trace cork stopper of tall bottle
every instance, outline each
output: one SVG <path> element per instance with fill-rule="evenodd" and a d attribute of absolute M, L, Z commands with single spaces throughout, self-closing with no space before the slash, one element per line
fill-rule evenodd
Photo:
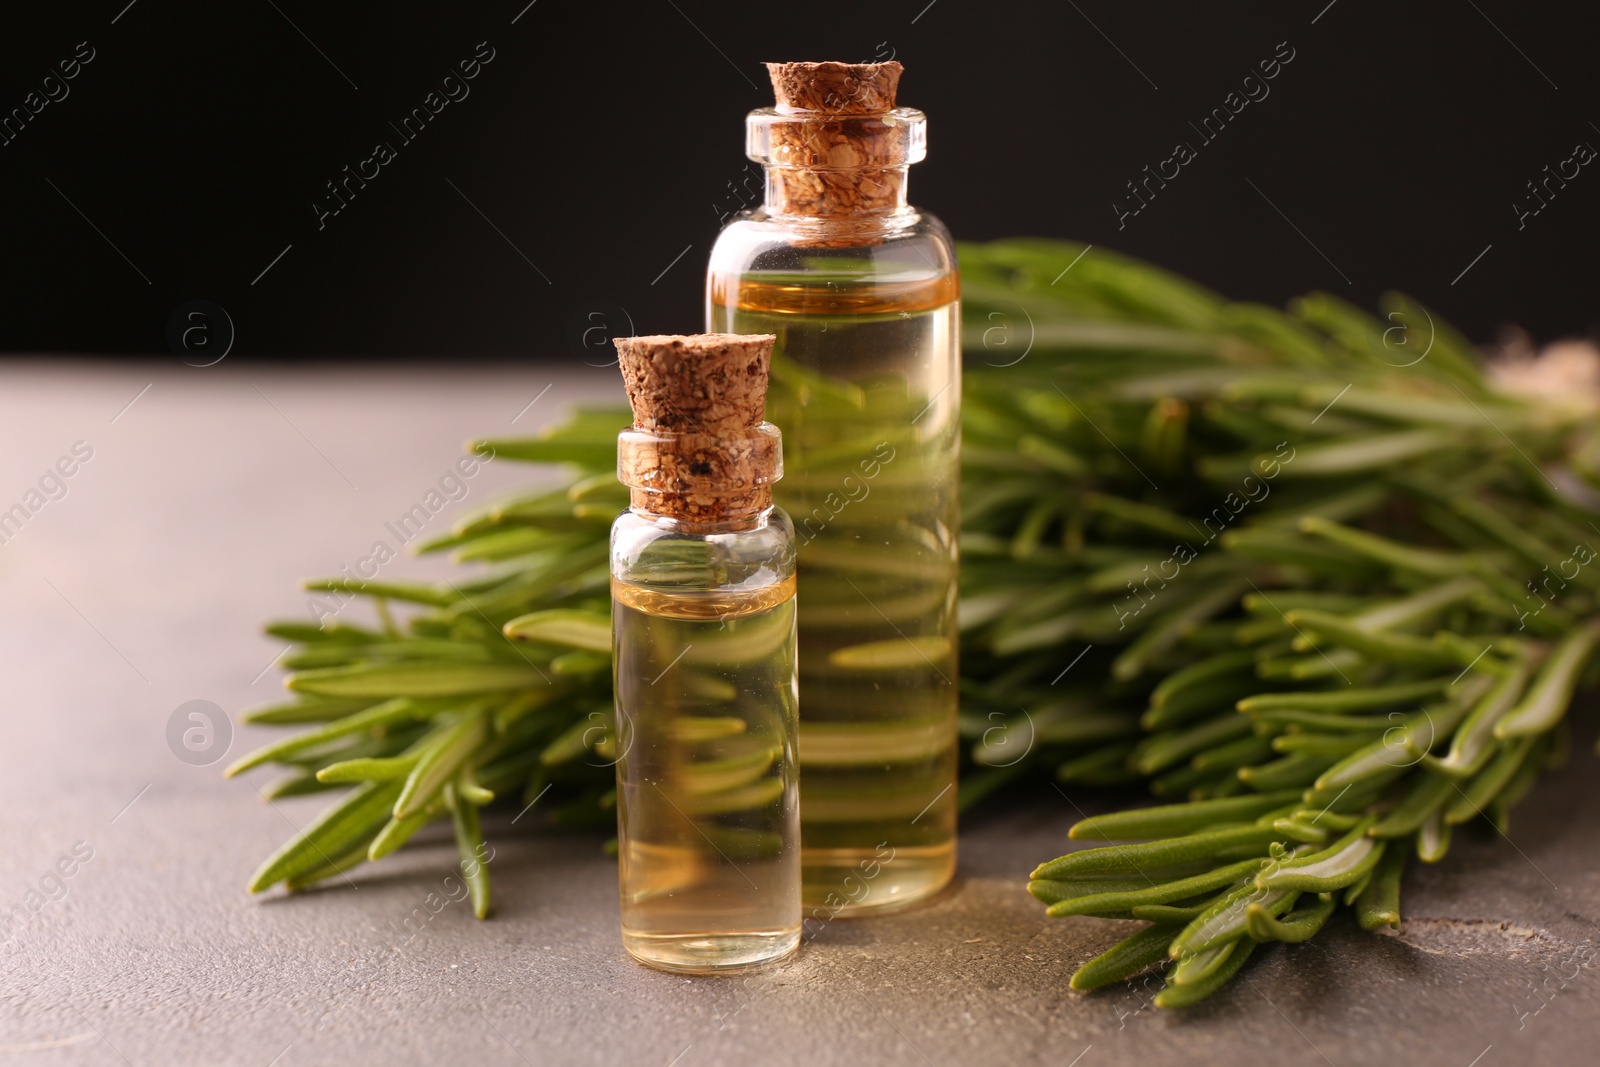
<path fill-rule="evenodd" d="M 851 64 L 838 62 L 791 62 L 766 64 L 773 86 L 777 107 L 784 111 L 806 111 L 839 114 L 871 114 L 893 110 L 903 65 L 894 61 L 880 63 Z"/>
<path fill-rule="evenodd" d="M 768 206 L 782 213 L 822 219 L 840 219 L 891 212 L 903 203 L 906 140 L 893 115 L 902 65 L 891 60 L 883 63 L 793 62 L 767 64 L 774 91 L 776 112 L 792 120 L 773 127 L 768 176 Z"/>
<path fill-rule="evenodd" d="M 763 420 L 774 335 L 701 334 L 626 337 L 614 341 L 633 416 L 633 427 L 619 437 L 618 477 L 630 489 L 633 508 L 690 523 L 719 523 L 747 518 L 771 507 L 771 484 L 781 477 L 781 444 L 777 430 Z"/>

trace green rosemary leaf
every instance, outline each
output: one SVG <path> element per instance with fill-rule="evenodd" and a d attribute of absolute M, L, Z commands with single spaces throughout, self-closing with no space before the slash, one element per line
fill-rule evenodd
<path fill-rule="evenodd" d="M 1117 912 L 1148 904 L 1166 904 L 1205 892 L 1222 888 L 1257 871 L 1264 861 L 1251 859 L 1216 868 L 1207 872 L 1153 886 L 1130 890 L 1112 890 L 1065 899 L 1052 904 L 1046 912 L 1051 917 L 1090 914 L 1098 915 Z"/>
<path fill-rule="evenodd" d="M 271 725 L 296 725 L 306 723 L 328 722 L 371 707 L 374 703 L 373 698 L 307 698 L 296 701 L 266 706 L 246 712 L 241 717 L 242 722 Z"/>
<path fill-rule="evenodd" d="M 305 772 L 269 784 L 261 790 L 262 797 L 270 801 L 291 797 L 315 794 L 337 788 L 336 784 L 326 784 L 319 781 L 313 773 Z"/>
<path fill-rule="evenodd" d="M 283 884 L 288 891 L 297 892 L 336 878 L 348 879 L 349 872 L 367 861 L 367 850 L 369 841 L 361 840 L 355 847 L 330 862 L 326 862 L 305 872 L 283 880 Z"/>
<path fill-rule="evenodd" d="M 1132 918 L 1174 927 L 1174 933 L 1180 928 L 1187 925 L 1210 906 L 1211 901 L 1208 896 L 1199 903 L 1188 905 L 1141 905 L 1130 908 L 1129 912 Z"/>
<path fill-rule="evenodd" d="M 1419 713 L 1396 718 L 1395 723 L 1380 739 L 1360 748 L 1331 767 L 1316 779 L 1315 786 L 1319 791 L 1326 792 L 1357 784 L 1379 784 L 1398 777 L 1420 762 L 1438 738 L 1449 734 L 1467 711 L 1460 703 L 1429 705 Z"/>
<path fill-rule="evenodd" d="M 1257 942 L 1277 941 L 1288 943 L 1299 943 L 1308 940 L 1320 931 L 1339 903 L 1332 894 L 1318 894 L 1313 905 L 1293 910 L 1279 918 L 1274 917 L 1269 910 L 1260 903 L 1252 902 L 1246 907 L 1246 930 L 1249 937 Z"/>
<path fill-rule="evenodd" d="M 1136 892 L 1149 887 L 1151 882 L 1147 879 L 1131 878 L 1116 879 L 1110 878 L 1089 878 L 1077 880 L 1066 880 L 1033 878 L 1028 884 L 1029 893 L 1046 905 L 1054 905 L 1063 901 L 1074 900 L 1086 897 Z M 1119 906 L 1112 911 L 1126 910 Z"/>
<path fill-rule="evenodd" d="M 592 742 L 608 733 L 611 721 L 609 707 L 603 711 L 597 710 L 572 722 L 561 734 L 544 746 L 539 755 L 539 761 L 542 766 L 549 767 L 571 762 L 591 751 Z"/>
<path fill-rule="evenodd" d="M 363 661 L 387 661 L 424 659 L 461 662 L 487 662 L 494 658 L 494 650 L 481 642 L 413 637 L 403 640 L 363 644 L 358 646 L 335 643 L 310 647 L 301 653 L 284 657 L 279 661 L 282 666 L 293 671 L 343 665 Z"/>
<path fill-rule="evenodd" d="M 1248 912 L 1253 907 L 1275 917 L 1289 911 L 1301 893 L 1294 889 L 1261 889 L 1248 883 L 1219 897 L 1175 937 L 1169 947 L 1169 955 L 1180 960 L 1187 956 L 1201 954 L 1235 940 L 1246 932 Z"/>
<path fill-rule="evenodd" d="M 1032 715 L 1031 734 L 1037 744 L 1087 744 L 1130 737 L 1138 733 L 1137 723 L 1126 713 L 1087 711 L 1073 701 L 1058 701 L 1039 705 Z M 1022 723 L 1012 720 L 1006 723 L 1003 736 L 1022 738 L 1031 736 L 1025 718 Z M 998 746 L 984 748 L 992 759 L 1009 759 L 1013 757 Z"/>
<path fill-rule="evenodd" d="M 836 667 L 867 672 L 895 672 L 917 667 L 924 664 L 935 664 L 948 658 L 952 651 L 950 639 L 935 635 L 917 635 L 917 636 L 860 644 L 833 650 L 828 657 L 829 664 Z"/>
<path fill-rule="evenodd" d="M 1073 839 L 1129 840 L 1173 837 L 1201 830 L 1221 823 L 1256 818 L 1276 808 L 1300 800 L 1300 790 L 1290 790 L 1266 794 L 1153 807 L 1090 817 L 1073 825 L 1067 835 Z"/>
<path fill-rule="evenodd" d="M 515 639 L 538 641 L 565 647 L 609 654 L 611 650 L 611 621 L 609 617 L 590 612 L 562 609 L 550 609 L 519 616 L 505 625 L 505 636 Z"/>
<path fill-rule="evenodd" d="M 377 861 L 391 854 L 400 848 L 425 826 L 439 818 L 443 811 L 443 800 L 436 797 L 429 804 L 404 816 L 392 815 L 369 845 L 367 858 L 371 861 Z"/>
<path fill-rule="evenodd" d="M 1403 293 L 1385 293 L 1380 302 L 1386 321 L 1399 324 L 1427 322 L 1430 326 L 1431 343 L 1427 351 L 1426 368 L 1460 388 L 1467 396 L 1483 399 L 1492 395 L 1484 383 L 1478 351 L 1460 336 L 1441 315 L 1436 314 Z"/>
<path fill-rule="evenodd" d="M 469 442 L 468 449 L 473 454 L 503 459 L 550 463 L 568 463 L 591 468 L 603 468 L 615 462 L 616 449 L 615 434 L 626 426 L 628 420 L 624 419 L 623 424 L 613 427 L 611 440 L 604 442 L 588 442 L 545 440 L 529 438 L 485 439 Z"/>
<path fill-rule="evenodd" d="M 1442 611 L 1484 591 L 1483 585 L 1476 579 L 1469 576 L 1459 576 L 1405 597 L 1374 604 L 1347 617 L 1351 624 L 1368 633 L 1397 630 L 1419 625 L 1425 620 L 1434 618 Z M 1469 655 L 1476 657 L 1478 650 L 1474 649 Z"/>
<path fill-rule="evenodd" d="M 579 676 L 610 672 L 612 664 L 611 655 L 587 650 L 575 650 L 555 657 L 549 663 L 551 673 L 556 676 Z"/>
<path fill-rule="evenodd" d="M 1280 790 L 1311 785 L 1321 773 L 1337 762 L 1338 756 L 1307 753 L 1294 753 L 1276 760 L 1256 766 L 1240 768 L 1237 773 L 1239 780 L 1252 789 L 1263 790 Z"/>
<path fill-rule="evenodd" d="M 1325 850 L 1295 857 L 1274 865 L 1268 865 L 1254 879 L 1258 889 L 1293 889 L 1321 893 L 1343 888 L 1358 879 L 1374 866 L 1384 851 L 1384 843 L 1368 834 L 1371 818 L 1364 820 L 1337 842 Z"/>
<path fill-rule="evenodd" d="M 1489 815 L 1491 820 L 1502 835 L 1509 834 L 1509 813 L 1532 788 L 1539 776 L 1540 768 L 1537 761 L 1527 760 L 1508 784 L 1490 804 Z"/>
<path fill-rule="evenodd" d="M 1367 688 L 1348 687 L 1327 691 L 1290 692 L 1258 694 L 1238 701 L 1238 710 L 1247 713 L 1270 710 L 1287 709 L 1336 713 L 1408 704 L 1435 695 L 1449 686 L 1452 679 L 1448 676 Z"/>
<path fill-rule="evenodd" d="M 1445 798 L 1449 801 L 1443 816 L 1444 822 L 1452 826 L 1466 822 L 1480 815 L 1516 775 L 1533 750 L 1537 737 L 1522 737 L 1500 747 L 1479 773 L 1467 784 Z"/>
<path fill-rule="evenodd" d="M 409 721 L 425 714 L 425 708 L 406 698 L 396 698 L 288 739 L 262 748 L 234 762 L 224 771 L 224 775 L 231 777 L 268 762 L 279 761 L 336 739 Z"/>
<path fill-rule="evenodd" d="M 1372 601 L 1371 597 L 1311 589 L 1286 589 L 1274 591 L 1270 596 L 1259 592 L 1246 595 L 1241 601 L 1241 605 L 1250 615 L 1281 621 L 1282 613 L 1297 608 L 1313 608 L 1340 614 L 1349 614 L 1368 606 Z"/>
<path fill-rule="evenodd" d="M 1069 980 L 1071 988 L 1082 991 L 1093 990 L 1132 978 L 1167 959 L 1167 947 L 1177 930 L 1174 926 L 1152 925 L 1119 942 L 1107 951 L 1081 965 Z"/>
<path fill-rule="evenodd" d="M 1408 750 L 1404 740 L 1387 732 L 1379 739 L 1361 747 L 1340 760 L 1317 777 L 1317 791 L 1327 793 L 1355 784 L 1370 785 L 1393 781 L 1403 774 L 1421 758 L 1421 753 Z"/>
<path fill-rule="evenodd" d="M 1302 531 L 1330 540 L 1386 566 L 1422 575 L 1449 577 L 1461 575 L 1468 567 L 1467 555 L 1420 548 L 1315 516 L 1301 519 L 1298 525 Z"/>
<path fill-rule="evenodd" d="M 1447 756 L 1442 759 L 1428 759 L 1427 764 L 1431 769 L 1455 778 L 1465 778 L 1476 774 L 1493 755 L 1495 729 L 1504 716 L 1514 707 L 1522 695 L 1533 667 L 1524 657 L 1514 665 L 1474 707 L 1470 714 L 1454 732 Z"/>
<path fill-rule="evenodd" d="M 1311 712 L 1288 709 L 1280 709 L 1249 713 L 1256 722 L 1269 729 L 1286 728 L 1298 728 L 1305 731 L 1332 732 L 1344 732 L 1354 737 L 1375 733 L 1382 734 L 1395 727 L 1395 720 L 1390 717 Z"/>
<path fill-rule="evenodd" d="M 1272 751 L 1288 754 L 1296 753 L 1339 760 L 1363 745 L 1361 735 L 1312 733 L 1290 733 L 1271 738 L 1269 746 Z"/>
<path fill-rule="evenodd" d="M 1365 890 L 1373 877 L 1374 868 L 1365 871 L 1351 883 L 1343 888 L 1342 903 L 1347 906 L 1352 905 Z M 1336 892 L 1334 896 L 1340 896 Z"/>
<path fill-rule="evenodd" d="M 1376 823 L 1369 832 L 1374 836 L 1387 838 L 1406 836 L 1416 832 L 1433 813 L 1441 809 L 1458 790 L 1453 779 L 1428 769 L 1423 769 L 1415 775 L 1405 796 L 1396 807 Z"/>
<path fill-rule="evenodd" d="M 1150 786 L 1152 793 L 1158 797 L 1180 796 L 1188 795 L 1191 801 L 1199 798 L 1192 795 L 1194 791 L 1231 775 L 1226 771 L 1199 771 L 1190 766 L 1182 766 L 1151 779 Z"/>
<path fill-rule="evenodd" d="M 1566 712 L 1584 666 L 1600 640 L 1600 624 L 1587 623 L 1563 638 L 1542 667 L 1523 700 L 1497 723 L 1494 730 L 1495 736 L 1503 739 L 1542 733 L 1554 727 Z"/>
<path fill-rule="evenodd" d="M 1266 844 L 1281 838 L 1271 827 L 1244 824 L 1223 829 L 1131 845 L 1116 845 L 1073 852 L 1042 864 L 1029 877 L 1033 879 L 1070 879 L 1084 875 L 1118 872 L 1128 875 L 1210 857 L 1229 849 L 1258 846 L 1264 856 Z"/>
<path fill-rule="evenodd" d="M 1270 756 L 1273 751 L 1273 741 L 1265 737 L 1253 734 L 1203 751 L 1195 755 L 1190 762 L 1194 770 L 1206 772 L 1222 770 L 1229 771 L 1252 765 Z"/>
<path fill-rule="evenodd" d="M 1055 774 L 1058 781 L 1073 782 L 1097 777 L 1105 772 L 1123 770 L 1128 756 L 1134 751 L 1135 742 L 1116 742 L 1062 762 L 1057 766 Z"/>
<path fill-rule="evenodd" d="M 329 765 L 316 772 L 316 780 L 327 783 L 347 783 L 369 781 L 385 781 L 407 778 L 417 763 L 417 756 L 400 756 L 377 758 L 368 757 L 345 760 Z"/>
<path fill-rule="evenodd" d="M 452 787 L 446 786 L 445 802 L 451 811 L 460 864 L 468 887 L 474 915 L 479 921 L 487 918 L 490 906 L 490 887 L 487 868 L 489 852 L 482 833 L 477 806 L 454 793 Z"/>
<path fill-rule="evenodd" d="M 1390 782 L 1404 772 L 1402 768 L 1396 768 L 1393 774 L 1375 776 L 1339 787 L 1325 790 L 1314 787 L 1305 791 L 1301 796 L 1303 810 L 1319 816 L 1318 824 L 1335 826 L 1327 820 L 1333 816 L 1355 817 L 1380 801 Z"/>
<path fill-rule="evenodd" d="M 1115 679 L 1126 680 L 1137 676 L 1149 668 L 1151 662 L 1168 652 L 1196 625 L 1235 605 L 1250 582 L 1241 576 L 1222 581 L 1188 603 L 1162 616 L 1150 624 L 1112 663 L 1112 674 Z"/>
<path fill-rule="evenodd" d="M 1326 844 L 1331 828 L 1321 827 L 1311 822 L 1307 822 L 1292 818 L 1280 818 L 1273 821 L 1272 826 L 1285 839 L 1308 844 Z"/>
<path fill-rule="evenodd" d="M 1189 1006 L 1207 997 L 1229 981 L 1243 965 L 1256 946 L 1256 941 L 1244 936 L 1227 951 L 1224 960 L 1202 980 L 1192 979 L 1183 985 L 1170 984 L 1155 996 L 1153 1003 L 1159 1008 L 1176 1008 Z"/>
<path fill-rule="evenodd" d="M 1168 675 L 1152 691 L 1141 725 L 1148 730 L 1157 730 L 1176 725 L 1201 712 L 1216 710 L 1230 702 L 1227 698 L 1238 692 L 1253 689 L 1254 654 L 1247 649 L 1212 656 Z"/>
<path fill-rule="evenodd" d="M 275 853 L 253 874 L 248 887 L 250 892 L 257 893 L 277 883 L 312 871 L 329 862 L 331 857 L 344 854 L 386 820 L 390 809 L 402 788 L 399 782 L 375 782 L 359 786 L 338 804 L 326 811 Z"/>
<path fill-rule="evenodd" d="M 1345 618 L 1309 609 L 1297 609 L 1286 614 L 1287 621 L 1301 632 L 1300 640 L 1311 650 L 1326 642 L 1341 646 L 1376 661 L 1405 666 L 1432 668 L 1456 664 L 1456 657 L 1429 640 L 1402 633 L 1386 632 L 1369 632 Z"/>
<path fill-rule="evenodd" d="M 1306 391 L 1305 400 L 1310 406 L 1326 406 L 1337 399 L 1342 411 L 1372 415 L 1393 422 L 1432 424 L 1476 429 L 1482 426 L 1485 417 L 1481 408 L 1454 400 L 1415 393 L 1398 393 L 1353 387 L 1341 392 L 1336 385 L 1312 387 Z"/>
<path fill-rule="evenodd" d="M 1453 827 L 1444 820 L 1444 808 L 1436 808 L 1423 823 L 1417 834 L 1416 843 L 1418 858 L 1424 863 L 1436 863 L 1443 859 L 1448 851 Z"/>
<path fill-rule="evenodd" d="M 1357 919 L 1362 929 L 1370 931 L 1386 927 L 1399 928 L 1401 920 L 1400 909 L 1400 889 L 1407 851 L 1399 847 L 1391 847 L 1380 860 L 1369 883 L 1356 902 Z"/>
<path fill-rule="evenodd" d="M 1225 715 L 1181 731 L 1170 731 L 1154 735 L 1144 740 L 1130 757 L 1130 765 L 1142 774 L 1152 775 L 1217 744 L 1250 734 L 1253 728 L 1249 719 L 1235 715 Z"/>
<path fill-rule="evenodd" d="M 283 640 L 306 644 L 314 644 L 328 642 L 360 644 L 383 640 L 383 635 L 375 631 L 348 623 L 335 621 L 322 623 L 293 621 L 283 621 L 269 624 L 263 627 L 263 632 Z"/>
<path fill-rule="evenodd" d="M 454 593 L 447 591 L 442 591 L 432 586 L 419 583 L 335 578 L 302 581 L 302 588 L 314 592 L 335 592 L 379 598 L 391 599 L 432 606 L 446 606 L 454 600 Z"/>
<path fill-rule="evenodd" d="M 1325 679 L 1351 671 L 1362 671 L 1366 666 L 1360 653 L 1348 648 L 1335 648 L 1302 656 L 1276 656 L 1262 660 L 1258 665 L 1258 675 L 1263 678 L 1280 678 L 1298 681 L 1311 681 Z"/>
<path fill-rule="evenodd" d="M 290 676 L 284 684 L 293 691 L 319 695 L 361 697 L 436 697 L 461 696 L 522 688 L 545 683 L 545 677 L 531 664 L 497 663 L 474 664 L 420 661 L 416 662 L 361 665 L 306 671 Z"/>
<path fill-rule="evenodd" d="M 1435 430 L 1409 430 L 1386 434 L 1375 434 L 1323 444 L 1309 445 L 1299 449 L 1293 461 L 1282 468 L 1283 474 L 1294 478 L 1335 476 L 1373 470 L 1455 447 L 1459 440 L 1459 434 Z M 1260 456 L 1263 461 L 1272 457 Z"/>
<path fill-rule="evenodd" d="M 488 719 L 482 709 L 467 712 L 458 722 L 440 729 L 421 754 L 417 764 L 405 781 L 404 789 L 395 804 L 394 815 L 399 819 L 419 812 L 456 772 L 476 748 L 485 740 L 488 730 Z"/>
<path fill-rule="evenodd" d="M 495 793 L 481 784 L 476 777 L 473 767 L 470 765 L 463 767 L 453 787 L 464 801 L 480 808 L 493 803 L 496 798 Z M 492 758 L 486 751 L 474 755 L 475 760 Z"/>
<path fill-rule="evenodd" d="M 1181 541 L 1189 540 L 1195 536 L 1194 528 L 1182 516 L 1165 508 L 1125 499 L 1103 492 L 1090 492 L 1080 497 L 1080 505 L 1088 509 L 1147 528 L 1161 535 Z"/>
<path fill-rule="evenodd" d="M 1216 944 L 1202 951 L 1182 954 L 1177 963 L 1168 976 L 1168 989 L 1181 989 L 1185 987 L 1200 987 L 1222 968 L 1238 946 L 1241 938 Z"/>
<path fill-rule="evenodd" d="M 1307 807 L 1296 810 L 1289 817 L 1298 822 L 1305 823 L 1334 832 L 1342 833 L 1355 827 L 1361 820 L 1362 816 L 1354 814 L 1341 814 L 1326 807 L 1315 809 Z"/>
<path fill-rule="evenodd" d="M 1451 510 L 1515 552 L 1536 569 L 1553 565 L 1566 557 L 1567 553 L 1551 546 L 1508 517 L 1503 510 L 1477 497 L 1457 496 L 1450 501 Z M 1579 567 L 1576 578 L 1593 590 L 1600 577 Z"/>

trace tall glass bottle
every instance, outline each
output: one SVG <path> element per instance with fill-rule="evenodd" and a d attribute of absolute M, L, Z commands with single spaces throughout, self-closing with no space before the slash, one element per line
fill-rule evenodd
<path fill-rule="evenodd" d="M 766 168 L 766 204 L 737 217 L 722 231 L 711 254 L 707 292 L 710 330 L 775 334 L 768 416 L 785 434 L 788 472 L 777 497 L 795 521 L 799 560 L 800 741 L 803 872 L 808 919 L 895 907 L 927 897 L 948 882 L 955 868 L 956 796 L 958 481 L 960 378 L 958 275 L 952 242 L 940 221 L 906 204 L 906 169 L 925 154 L 925 116 L 893 104 L 901 65 L 769 64 L 779 106 L 753 111 L 747 118 L 747 154 Z"/>
<path fill-rule="evenodd" d="M 796 736 L 795 556 L 792 525 L 771 500 L 771 486 L 781 475 L 781 438 L 761 417 L 771 337 L 627 337 L 616 342 L 634 413 L 634 425 L 619 436 L 619 477 L 630 488 L 631 506 L 613 525 L 610 552 L 617 743 L 618 840 L 623 944 L 636 959 L 662 969 L 696 974 L 742 969 L 779 959 L 799 944 L 801 921 Z"/>

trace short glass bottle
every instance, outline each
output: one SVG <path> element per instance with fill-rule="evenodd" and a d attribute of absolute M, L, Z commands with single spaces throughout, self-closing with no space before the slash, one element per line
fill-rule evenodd
<path fill-rule="evenodd" d="M 664 515 L 654 486 L 628 460 L 629 453 L 738 448 L 771 449 L 766 483 L 781 477 L 781 440 L 775 427 L 763 423 L 742 440 L 630 429 L 619 436 L 619 474 L 632 491 L 633 505 L 613 524 L 610 553 L 616 712 L 618 726 L 617 803 L 623 941 L 628 952 L 645 964 L 675 972 L 708 973 L 752 968 L 779 959 L 798 946 L 801 929 L 799 853 L 794 539 L 791 521 L 769 501 L 749 511 L 731 509 L 717 522 L 696 522 Z"/>
<path fill-rule="evenodd" d="M 897 908 L 931 896 L 954 876 L 956 837 L 960 349 L 959 280 L 953 242 L 942 223 L 906 203 L 907 168 L 926 154 L 923 113 L 891 106 L 899 65 L 773 64 L 780 99 L 817 68 L 834 83 L 799 87 L 799 105 L 759 109 L 747 118 L 747 155 L 766 168 L 766 203 L 729 221 L 711 252 L 707 286 L 707 329 L 776 335 L 766 416 L 783 430 L 790 471 L 776 498 L 794 518 L 798 546 L 803 873 L 808 920 Z"/>

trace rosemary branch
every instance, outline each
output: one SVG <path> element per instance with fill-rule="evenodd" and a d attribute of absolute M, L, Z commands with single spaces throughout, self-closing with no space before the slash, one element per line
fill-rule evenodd
<path fill-rule="evenodd" d="M 1088 786 L 1141 781 L 1181 803 L 1092 818 L 1073 827 L 1073 837 L 1142 842 L 1074 852 L 1041 865 L 1029 887 L 1054 915 L 1114 916 L 1150 924 L 1079 970 L 1074 988 L 1100 987 L 1173 959 L 1158 1005 L 1188 1005 L 1226 984 L 1259 942 L 1311 938 L 1342 903 L 1368 928 L 1397 924 L 1404 863 L 1443 859 L 1454 826 L 1483 818 L 1504 831 L 1509 811 L 1566 747 L 1562 718 L 1600 640 L 1600 570 L 1588 569 L 1600 436 L 1590 408 L 1530 404 L 1495 390 L 1464 341 L 1406 297 L 1386 297 L 1382 321 L 1321 293 L 1279 309 L 1231 302 L 1142 263 L 1060 242 L 1012 241 L 962 248 L 965 338 L 962 572 L 962 734 L 971 743 L 962 804 L 1039 777 Z M 420 546 L 482 569 L 442 584 L 324 580 L 307 586 L 372 600 L 380 626 L 283 622 L 268 631 L 296 644 L 287 685 L 297 698 L 247 717 L 306 730 L 244 758 L 229 773 L 269 763 L 288 770 L 269 796 L 347 789 L 341 800 L 258 870 L 250 888 L 304 888 L 394 850 L 431 820 L 451 819 L 480 918 L 489 900 L 477 809 L 508 793 L 559 822 L 611 825 L 614 802 L 605 530 L 627 497 L 613 475 L 615 432 L 629 420 L 623 407 L 584 408 L 537 438 L 475 442 L 478 454 L 568 466 L 574 477 L 564 488 L 525 492 L 465 515 L 448 534 Z"/>

